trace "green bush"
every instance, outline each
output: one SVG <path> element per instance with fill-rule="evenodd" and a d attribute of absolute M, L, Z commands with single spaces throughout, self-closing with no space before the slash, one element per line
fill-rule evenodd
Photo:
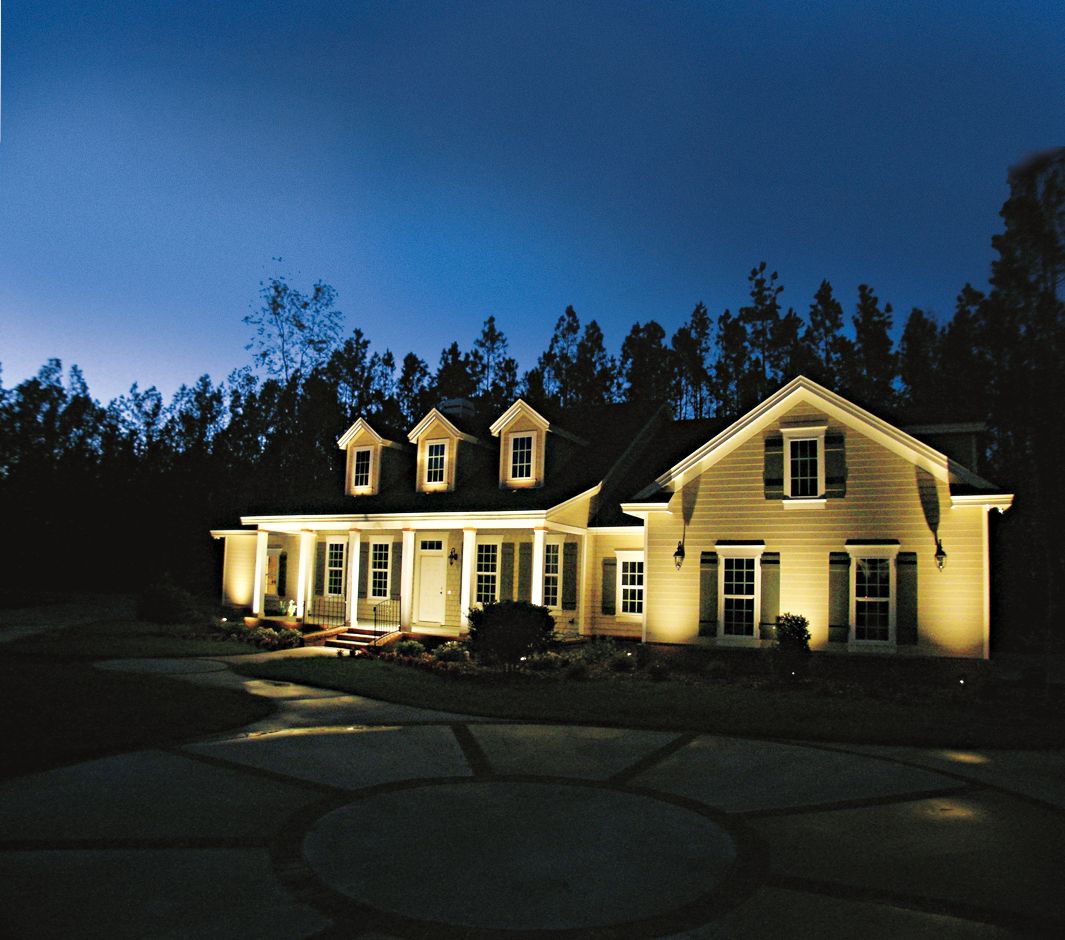
<path fill-rule="evenodd" d="M 614 638 L 607 636 L 593 638 L 579 647 L 574 657 L 592 665 L 605 663 L 613 659 L 619 651 L 619 647 Z"/>
<path fill-rule="evenodd" d="M 616 672 L 632 672 L 636 667 L 636 657 L 631 650 L 619 650 L 611 656 L 607 663 L 610 670 Z"/>
<path fill-rule="evenodd" d="M 527 656 L 524 664 L 525 668 L 535 671 L 551 671 L 559 669 L 567 663 L 567 658 L 560 654 L 552 651 L 548 651 L 541 653 L 534 653 Z"/>
<path fill-rule="evenodd" d="M 136 615 L 139 620 L 162 624 L 190 623 L 201 619 L 201 613 L 194 599 L 190 593 L 169 581 L 162 581 L 145 588 L 137 598 L 136 607 Z"/>
<path fill-rule="evenodd" d="M 457 641 L 450 641 L 442 644 L 436 648 L 433 652 L 435 659 L 440 662 L 450 662 L 463 663 L 469 660 L 469 650 L 465 643 Z"/>
<path fill-rule="evenodd" d="M 469 610 L 469 646 L 473 655 L 485 664 L 500 663 L 509 667 L 518 664 L 522 657 L 545 651 L 554 634 L 554 621 L 548 608 L 521 601 L 500 601 Z"/>
<path fill-rule="evenodd" d="M 779 649 L 793 650 L 808 653 L 810 636 L 808 619 L 803 616 L 784 612 L 777 617 L 776 626 L 776 644 Z"/>
<path fill-rule="evenodd" d="M 415 639 L 405 639 L 396 642 L 393 648 L 396 655 L 417 658 L 423 656 L 426 651 L 425 646 L 419 641 Z"/>

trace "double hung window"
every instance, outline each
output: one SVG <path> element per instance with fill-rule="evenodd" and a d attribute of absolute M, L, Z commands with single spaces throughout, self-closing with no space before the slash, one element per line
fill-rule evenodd
<path fill-rule="evenodd" d="M 513 434 L 510 438 L 510 480 L 515 481 L 530 481 L 533 477 L 533 434 Z"/>
<path fill-rule="evenodd" d="M 359 448 L 354 451 L 352 479 L 352 488 L 357 489 L 368 489 L 371 484 L 371 461 L 372 451 L 370 447 Z"/>
<path fill-rule="evenodd" d="M 477 545 L 476 563 L 475 603 L 483 605 L 496 601 L 498 596 L 499 545 L 495 543 L 483 543 Z"/>
<path fill-rule="evenodd" d="M 619 616 L 634 618 L 642 617 L 644 610 L 644 561 L 643 554 L 639 552 L 618 552 L 619 567 L 617 611 Z"/>
<path fill-rule="evenodd" d="M 442 484 L 446 482 L 446 471 L 447 441 L 429 441 L 426 446 L 425 480 L 427 484 Z"/>
<path fill-rule="evenodd" d="M 556 542 L 548 542 L 544 547 L 543 605 L 549 607 L 557 607 L 559 603 L 561 575 L 560 561 L 561 549 L 561 544 Z"/>
<path fill-rule="evenodd" d="M 338 596 L 344 594 L 345 568 L 345 543 L 340 541 L 329 541 L 326 546 L 325 585 L 325 591 L 326 595 Z"/>
<path fill-rule="evenodd" d="M 370 556 L 370 597 L 374 599 L 384 599 L 389 597 L 390 579 L 390 560 L 391 542 L 372 542 Z"/>

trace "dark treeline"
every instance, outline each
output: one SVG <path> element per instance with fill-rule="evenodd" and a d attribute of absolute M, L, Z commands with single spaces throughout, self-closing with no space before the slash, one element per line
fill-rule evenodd
<path fill-rule="evenodd" d="M 78 367 L 49 360 L 34 377 L 0 393 L 0 502 L 14 555 L 15 595 L 72 590 L 128 590 L 166 573 L 200 590 L 216 590 L 220 567 L 206 530 L 238 524 L 241 512 L 337 497 L 343 464 L 334 440 L 360 414 L 404 430 L 444 398 L 469 397 L 499 412 L 520 394 L 535 406 L 555 408 L 614 401 L 668 404 L 678 418 L 740 415 L 796 374 L 804 374 L 897 423 L 980 420 L 989 424 L 984 474 L 1019 494 L 996 539 L 998 613 L 1015 635 L 1042 639 L 1060 617 L 1065 503 L 1053 491 L 1065 447 L 1050 418 L 1063 399 L 1065 336 L 1065 152 L 1058 151 L 1013 170 L 987 293 L 964 285 L 951 320 L 942 327 L 920 308 L 907 313 L 898 345 L 892 338 L 895 312 L 864 283 L 855 298 L 839 299 L 826 279 L 805 310 L 782 309 L 779 275 L 761 263 L 748 274 L 748 303 L 715 314 L 700 301 L 671 337 L 655 319 L 633 324 L 616 355 L 606 349 L 602 329 L 594 319 L 583 322 L 571 306 L 558 318 L 546 350 L 522 373 L 495 318 L 490 316 L 467 350 L 455 342 L 442 351 L 435 367 L 410 351 L 398 363 L 391 351 L 376 352 L 360 328 L 345 338 L 333 288 L 318 282 L 306 294 L 278 276 L 262 286 L 260 307 L 244 319 L 252 331 L 252 362 L 217 383 L 206 374 L 165 401 L 156 388 L 133 388 L 105 406 L 93 399 Z"/>

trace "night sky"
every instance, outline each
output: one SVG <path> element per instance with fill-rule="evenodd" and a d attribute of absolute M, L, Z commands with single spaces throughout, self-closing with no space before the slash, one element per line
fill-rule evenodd
<path fill-rule="evenodd" d="M 5 387 L 19 383 L 51 356 L 82 365 L 93 394 L 105 402 L 137 381 L 166 393 L 208 371 L 217 381 L 250 360 L 243 317 L 257 301 L 259 281 L 281 272 L 297 287 L 322 279 L 336 287 L 349 330 L 360 326 L 378 350 L 415 351 L 433 366 L 452 338 L 468 349 L 486 317 L 494 313 L 523 369 L 532 366 L 566 304 L 602 325 L 613 353 L 634 321 L 656 318 L 670 335 L 701 299 L 715 315 L 744 302 L 747 271 L 763 258 L 782 275 L 785 302 L 804 314 L 822 277 L 831 280 L 849 316 L 862 280 L 894 306 L 898 325 L 914 305 L 947 319 L 963 283 L 985 284 L 1009 166 L 1033 151 L 1065 143 L 1065 2 L 863 3 L 558 3 L 72 2 L 9 0 L 2 7 L 2 102 L 0 150 L 0 359 Z"/>

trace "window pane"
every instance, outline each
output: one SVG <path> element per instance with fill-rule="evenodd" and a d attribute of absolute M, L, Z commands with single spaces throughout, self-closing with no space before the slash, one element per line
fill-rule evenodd
<path fill-rule="evenodd" d="M 524 435 L 511 438 L 511 479 L 530 479 L 532 475 L 532 435 Z"/>
<path fill-rule="evenodd" d="M 754 636 L 754 599 L 725 597 L 724 606 L 724 631 L 725 635 L 748 636 Z"/>
<path fill-rule="evenodd" d="M 556 544 L 546 544 L 545 549 L 544 572 L 544 605 L 550 607 L 558 605 L 559 582 L 559 564 L 560 546 Z"/>
<path fill-rule="evenodd" d="M 370 450 L 360 450 L 355 452 L 353 482 L 354 486 L 359 487 L 368 486 L 370 482 Z"/>
<path fill-rule="evenodd" d="M 855 639 L 862 640 L 886 641 L 890 639 L 890 560 L 884 558 L 856 559 L 855 578 Z"/>
<path fill-rule="evenodd" d="M 644 562 L 640 561 L 621 561 L 621 613 L 628 614 L 642 614 L 643 606 Z"/>
<path fill-rule="evenodd" d="M 475 603 L 484 604 L 495 602 L 497 595 L 498 546 L 494 544 L 477 545 L 477 554 Z"/>
<path fill-rule="evenodd" d="M 811 497 L 819 495 L 818 490 L 817 439 L 801 439 L 790 441 L 790 481 L 791 491 L 789 495 L 793 497 Z"/>
<path fill-rule="evenodd" d="M 427 483 L 442 483 L 445 479 L 445 453 L 446 445 L 442 443 L 431 443 L 427 447 L 426 479 Z"/>
<path fill-rule="evenodd" d="M 383 598 L 388 596 L 389 558 L 389 551 L 390 547 L 388 543 L 372 543 L 371 548 L 371 596 L 377 598 Z"/>

